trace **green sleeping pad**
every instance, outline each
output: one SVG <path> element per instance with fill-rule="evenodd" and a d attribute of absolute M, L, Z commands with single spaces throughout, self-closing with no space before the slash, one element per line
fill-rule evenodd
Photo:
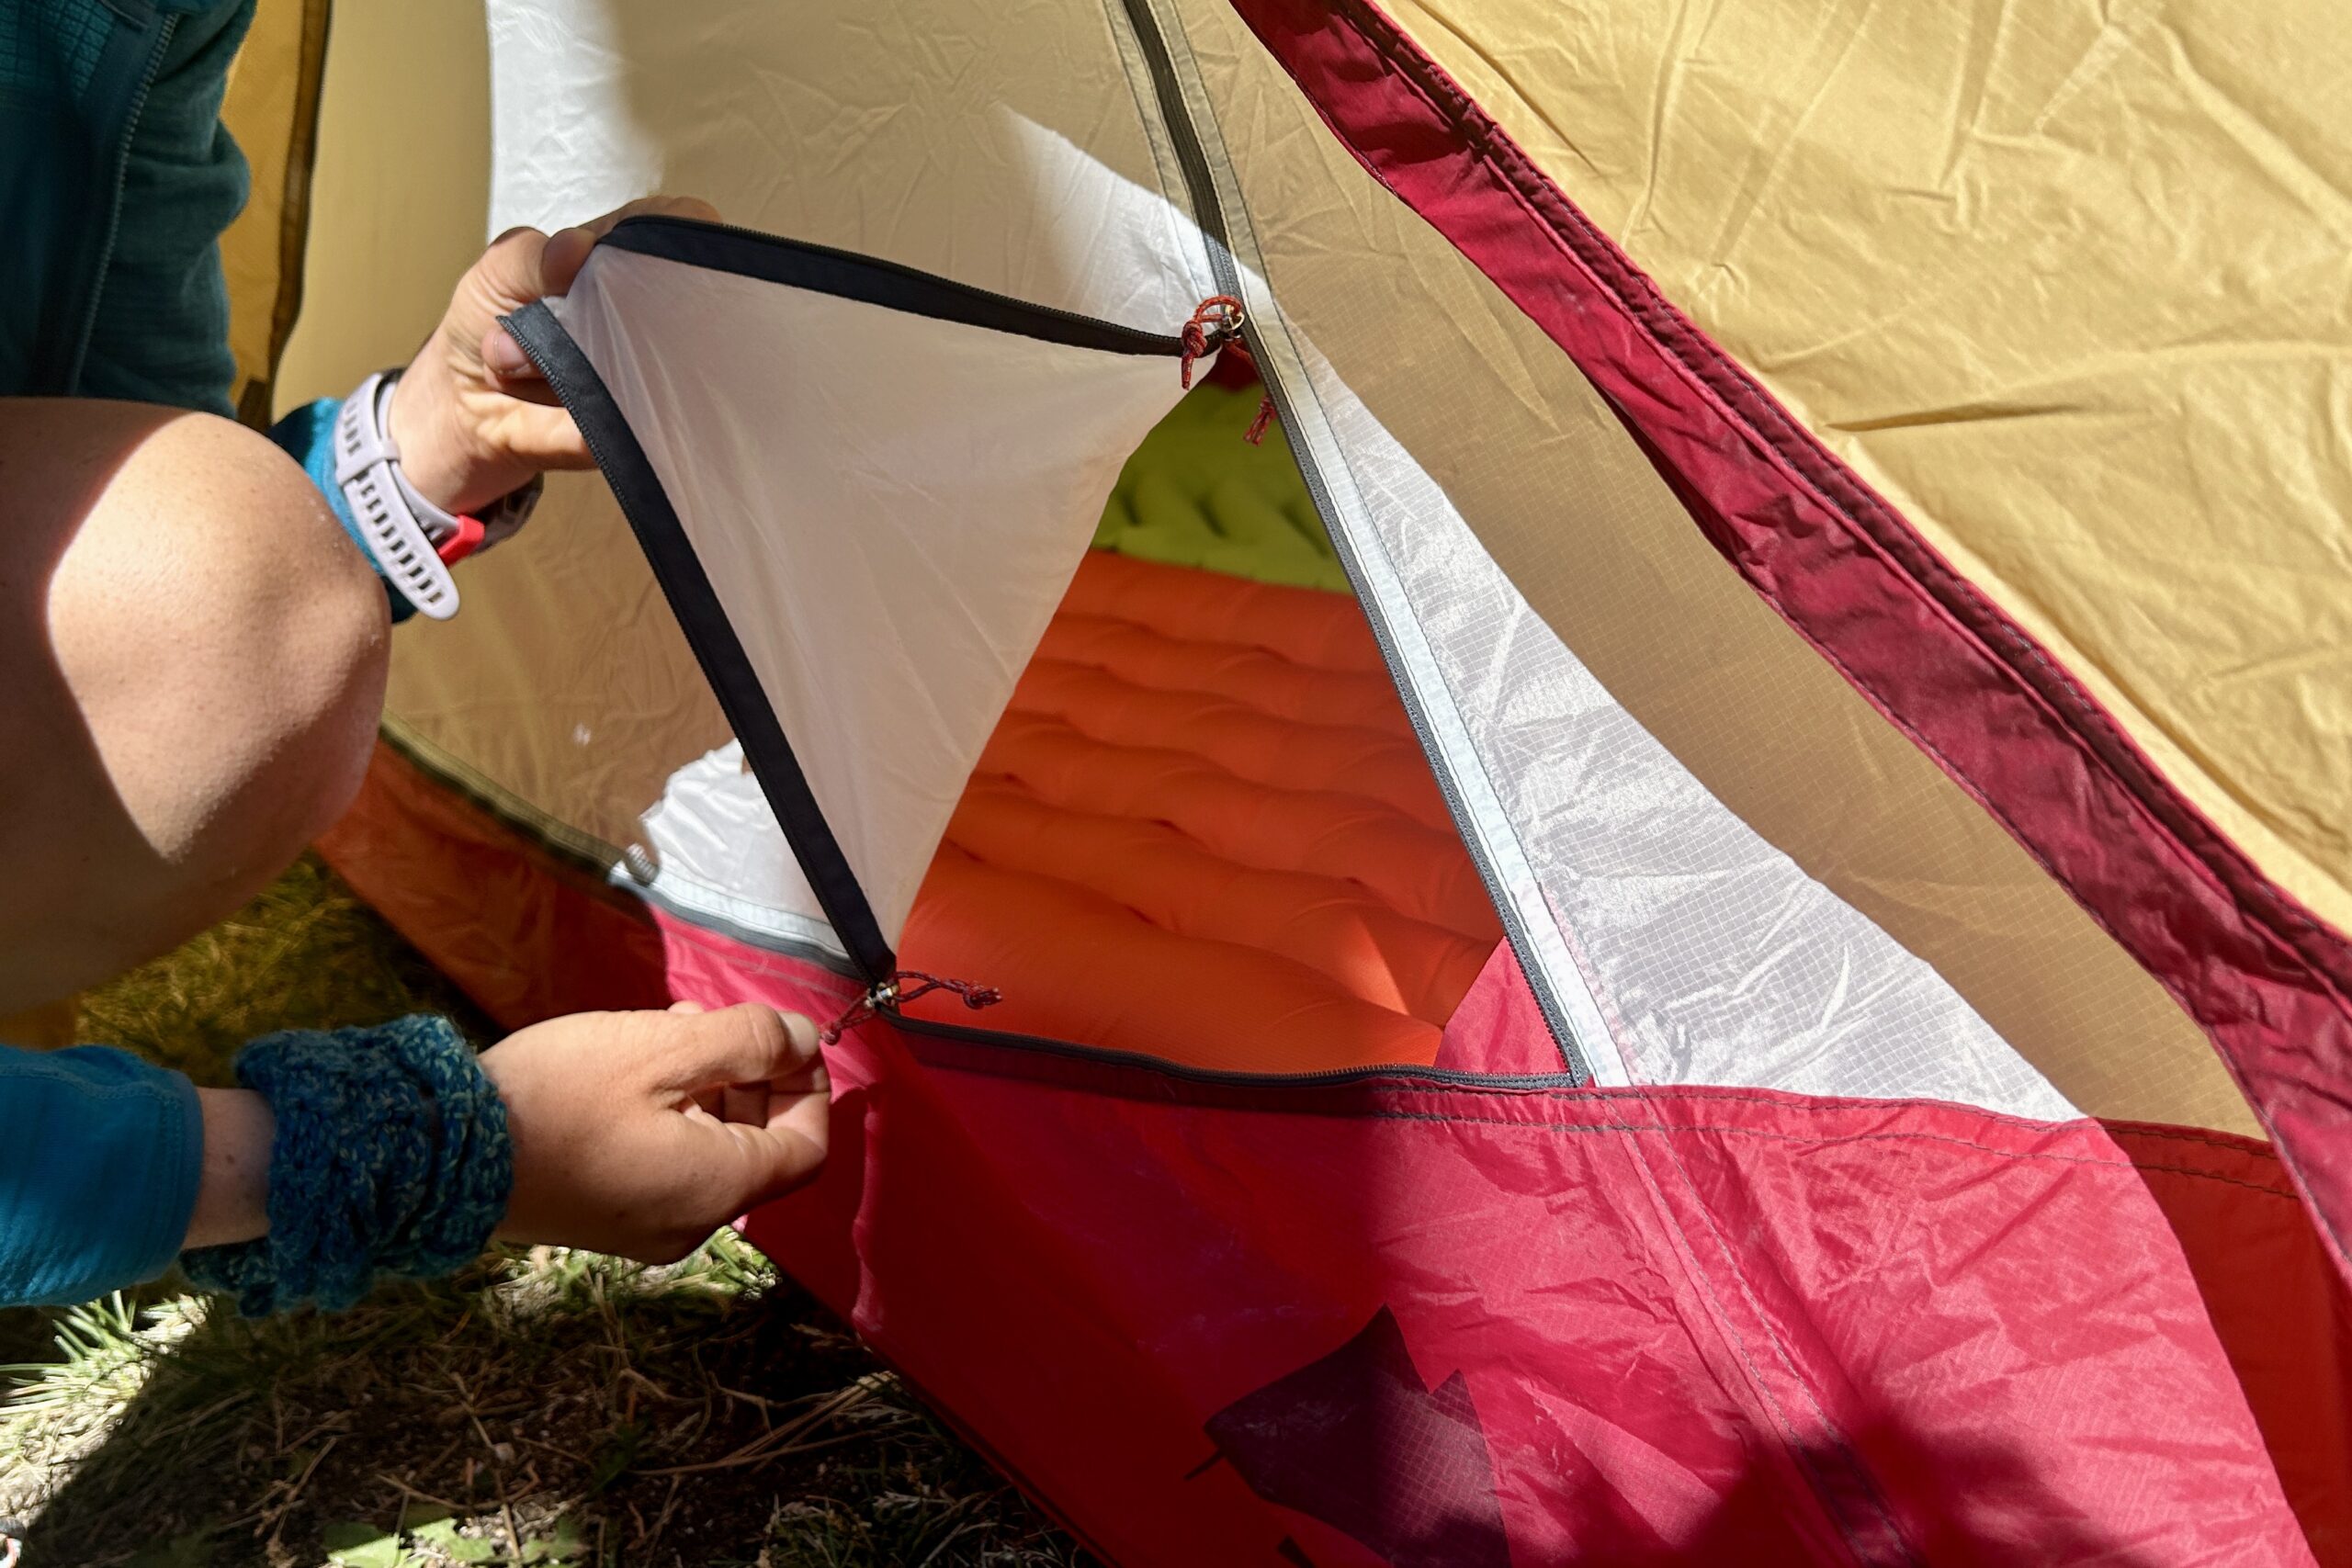
<path fill-rule="evenodd" d="M 1347 592 L 1351 591 L 1278 424 L 1269 430 L 1261 446 L 1252 446 L 1242 438 L 1259 406 L 1261 393 L 1204 384 L 1194 389 L 1147 437 L 1126 463 L 1107 502 L 1092 545 L 1148 560 L 1209 570 L 1267 583 Z"/>

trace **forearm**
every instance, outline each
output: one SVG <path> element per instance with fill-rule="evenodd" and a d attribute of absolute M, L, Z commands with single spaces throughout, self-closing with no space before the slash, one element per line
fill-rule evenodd
<path fill-rule="evenodd" d="M 188 1248 L 223 1245 L 256 1238 L 267 1233 L 266 1201 L 270 1150 L 275 1129 L 271 1110 L 262 1095 L 244 1089 L 199 1089 L 203 1131 L 203 1152 L 199 1184 L 184 1246 Z"/>

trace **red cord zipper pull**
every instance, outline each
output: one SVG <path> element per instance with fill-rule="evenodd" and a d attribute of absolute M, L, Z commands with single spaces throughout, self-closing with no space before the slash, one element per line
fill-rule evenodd
<path fill-rule="evenodd" d="M 1002 993 L 996 987 L 911 971 L 898 971 L 860 996 L 843 1013 L 819 1032 L 820 1043 L 835 1044 L 847 1030 L 860 1026 L 888 1008 L 893 1009 L 934 991 L 944 990 L 958 996 L 967 1009 L 977 1010 L 1001 1002 Z M 910 989 L 904 982 L 916 982 Z"/>
<path fill-rule="evenodd" d="M 1255 416 L 1244 434 L 1244 440 L 1252 446 L 1261 445 L 1277 416 L 1276 407 L 1270 395 L 1261 396 L 1261 403 Z"/>
<path fill-rule="evenodd" d="M 1193 386 L 1194 362 L 1239 333 L 1245 313 L 1242 300 L 1228 295 L 1217 295 L 1203 300 L 1180 333 L 1182 350 L 1180 359 L 1181 385 L 1188 390 Z"/>

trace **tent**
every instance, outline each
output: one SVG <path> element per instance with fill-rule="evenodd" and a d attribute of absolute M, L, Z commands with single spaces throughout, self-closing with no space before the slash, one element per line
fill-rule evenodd
<path fill-rule="evenodd" d="M 823 1179 L 747 1229 L 1107 1561 L 1128 1564 L 2352 1562 L 2352 324 L 2348 35 L 2324 6 L 1563 6 L 1510 0 L 1116 0 L 1069 5 L 492 2 L 338 12 L 309 147 L 301 92 L 278 94 L 282 225 L 308 216 L 304 308 L 270 382 L 281 403 L 399 359 L 488 225 L 568 222 L 655 188 L 706 196 L 739 228 L 651 220 L 617 231 L 569 298 L 515 321 L 598 451 L 514 545 L 467 568 L 459 617 L 400 637 L 383 745 L 360 804 L 323 847 L 354 884 L 507 1022 L 585 1006 L 759 998 L 837 1021 L 835 1154 Z"/>

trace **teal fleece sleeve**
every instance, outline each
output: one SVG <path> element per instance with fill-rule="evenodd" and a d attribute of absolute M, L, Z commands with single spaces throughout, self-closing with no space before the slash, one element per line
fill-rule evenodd
<path fill-rule="evenodd" d="M 252 17 L 254 0 L 178 0 L 164 7 L 173 30 L 140 107 L 120 169 L 119 216 L 91 328 L 78 391 L 80 395 L 166 404 L 231 416 L 236 365 L 229 344 L 230 306 L 219 240 L 246 202 L 250 181 L 248 164 L 220 118 L 228 73 Z"/>
<path fill-rule="evenodd" d="M 0 1305 L 72 1304 L 154 1277 L 172 1265 L 195 1206 L 201 1169 L 203 1124 L 196 1089 L 187 1078 L 107 1046 L 79 1046 L 43 1054 L 0 1046 Z"/>

